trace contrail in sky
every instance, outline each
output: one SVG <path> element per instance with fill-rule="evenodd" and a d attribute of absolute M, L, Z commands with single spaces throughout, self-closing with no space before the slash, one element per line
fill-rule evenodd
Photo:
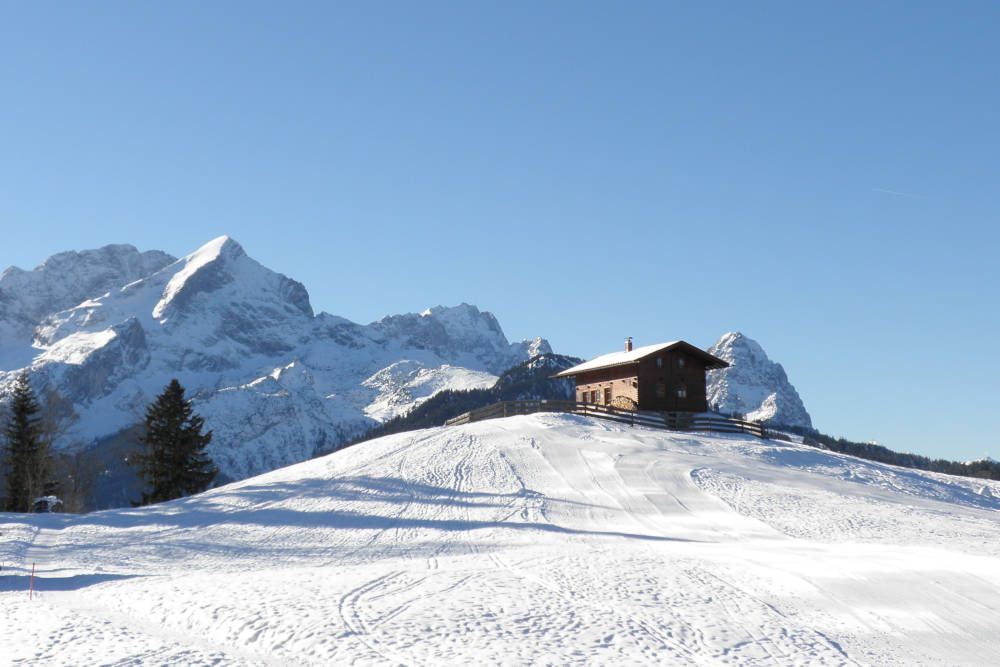
<path fill-rule="evenodd" d="M 904 197 L 908 197 L 913 198 L 919 196 L 913 194 L 882 188 L 872 188 L 873 193 L 874 192 L 886 194 L 894 196 Z"/>

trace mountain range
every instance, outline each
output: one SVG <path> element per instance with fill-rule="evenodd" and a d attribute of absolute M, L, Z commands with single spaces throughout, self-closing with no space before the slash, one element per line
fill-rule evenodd
<path fill-rule="evenodd" d="M 0 275 L 0 402 L 7 395 L 17 374 L 27 369 L 38 391 L 55 390 L 72 404 L 79 418 L 62 446 L 99 448 L 143 420 L 144 407 L 174 376 L 181 381 L 214 434 L 209 452 L 226 480 L 241 479 L 309 458 L 319 451 L 329 451 L 387 421 L 405 414 L 439 392 L 493 388 L 504 371 L 542 355 L 551 360 L 552 348 L 544 338 L 509 342 L 494 315 L 468 304 L 389 316 L 365 326 L 328 313 L 314 313 L 305 286 L 258 263 L 234 240 L 223 235 L 179 260 L 161 251 L 142 252 L 129 245 L 113 245 L 94 250 L 58 253 L 30 272 L 12 266 Z M 725 335 L 711 350 L 734 365 L 711 379 L 710 400 L 725 411 L 737 411 L 775 422 L 810 426 L 809 417 L 784 373 L 754 342 L 738 333 Z"/>

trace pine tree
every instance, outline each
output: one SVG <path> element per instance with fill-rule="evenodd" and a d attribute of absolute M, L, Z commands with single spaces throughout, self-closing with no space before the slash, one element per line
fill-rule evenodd
<path fill-rule="evenodd" d="M 192 402 L 184 398 L 184 389 L 175 378 L 147 409 L 145 421 L 145 435 L 140 439 L 145 449 L 133 457 L 133 463 L 139 467 L 139 473 L 148 488 L 134 505 L 138 506 L 170 500 L 200 492 L 208 488 L 218 472 L 204 450 L 212 438 L 212 432 L 202 433 L 204 420 L 193 412 Z"/>
<path fill-rule="evenodd" d="M 43 435 L 38 402 L 26 372 L 22 372 L 15 382 L 9 417 L 4 432 L 5 439 L 6 491 L 3 508 L 11 512 L 29 512 L 36 497 L 54 492 L 54 485 L 51 479 L 51 463 L 47 443 Z"/>

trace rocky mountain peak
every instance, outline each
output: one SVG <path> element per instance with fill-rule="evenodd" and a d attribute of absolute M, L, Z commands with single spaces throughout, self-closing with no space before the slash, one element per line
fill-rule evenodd
<path fill-rule="evenodd" d="M 403 339 L 409 345 L 419 349 L 431 350 L 451 357 L 457 363 L 480 367 L 496 374 L 533 355 L 551 350 L 544 339 L 510 343 L 494 314 L 470 304 L 462 303 L 454 307 L 435 306 L 420 313 L 388 316 L 370 325 L 381 336 L 392 339 Z"/>
<path fill-rule="evenodd" d="M 182 312 L 195 302 L 232 284 L 227 296 L 240 302 L 261 301 L 273 302 L 277 305 L 291 306 L 292 310 L 311 318 L 313 314 L 307 291 L 300 283 L 268 269 L 248 256 L 238 242 L 227 236 L 220 236 L 163 270 L 170 275 L 152 311 L 153 317 L 159 319 L 168 317 L 178 311 Z"/>
<path fill-rule="evenodd" d="M 73 307 L 87 299 L 98 297 L 111 290 L 149 275 L 174 262 L 175 258 L 161 251 L 140 252 L 133 245 L 117 244 L 90 250 L 61 252 L 50 257 L 32 271 L 9 267 L 0 277 L 0 318 L 21 320 L 32 325 L 36 324 L 48 314 Z"/>
<path fill-rule="evenodd" d="M 708 402 L 724 413 L 738 413 L 746 415 L 749 419 L 790 426 L 812 427 L 811 419 L 793 385 L 789 382 L 785 371 L 781 365 L 770 360 L 760 343 L 735 330 L 725 334 L 707 351 L 731 364 L 728 368 L 708 372 Z"/>
<path fill-rule="evenodd" d="M 725 349 L 742 348 L 748 351 L 749 354 L 765 357 L 767 356 L 760 344 L 746 336 L 741 331 L 734 331 L 723 334 L 713 347 L 721 351 Z"/>
<path fill-rule="evenodd" d="M 471 332 L 482 333 L 491 336 L 503 337 L 505 343 L 507 341 L 495 316 L 487 311 L 482 311 L 476 306 L 462 302 L 459 306 L 447 307 L 439 305 L 428 309 L 421 313 L 421 317 L 437 319 L 452 336 L 463 336 Z"/>
<path fill-rule="evenodd" d="M 72 308 L 88 300 L 97 298 L 156 272 L 175 261 L 174 257 L 160 251 L 141 252 L 131 245 L 106 245 L 90 250 L 64 252 L 53 255 L 31 271 L 9 266 L 0 277 L 0 369 L 25 367 L 38 352 L 32 346 L 40 324 L 52 314 Z"/>

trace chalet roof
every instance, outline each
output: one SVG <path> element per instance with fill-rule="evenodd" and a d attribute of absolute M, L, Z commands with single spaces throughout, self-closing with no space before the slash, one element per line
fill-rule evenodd
<path fill-rule="evenodd" d="M 554 378 L 575 376 L 584 372 L 636 363 L 643 359 L 656 353 L 675 348 L 679 348 L 705 361 L 707 369 L 715 369 L 729 367 L 728 363 L 684 341 L 670 341 L 662 343 L 635 348 L 630 351 L 622 351 L 602 355 L 553 375 Z"/>

